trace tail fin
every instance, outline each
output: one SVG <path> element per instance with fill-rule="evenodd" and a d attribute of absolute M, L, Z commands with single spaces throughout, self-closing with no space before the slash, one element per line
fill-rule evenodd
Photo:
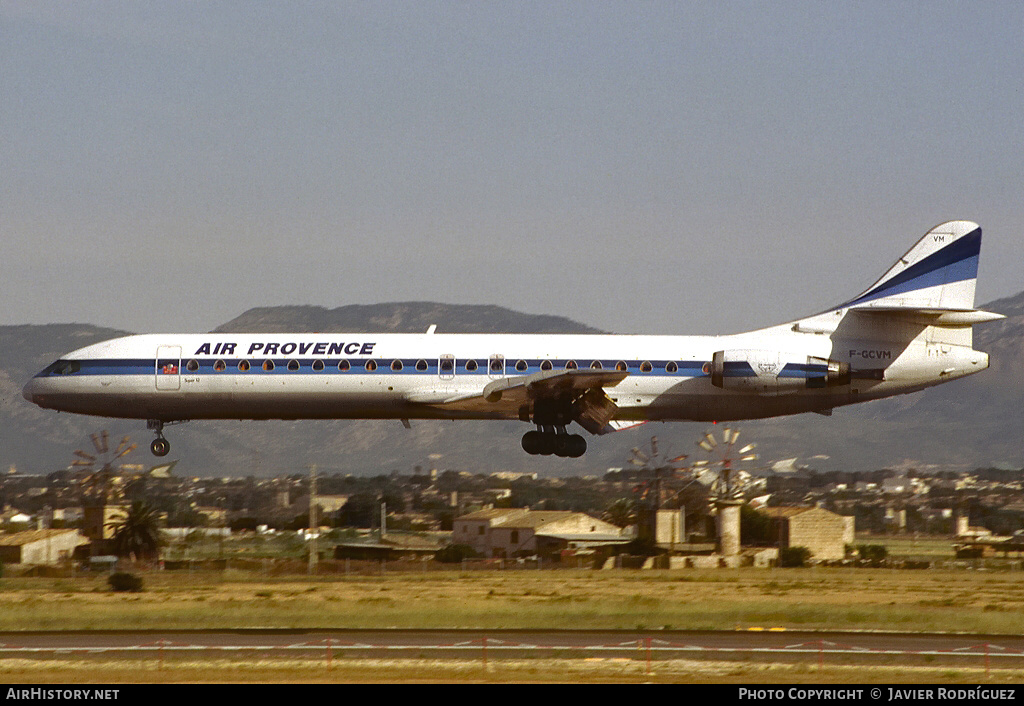
<path fill-rule="evenodd" d="M 922 238 L 873 285 L 857 297 L 841 305 L 842 308 L 865 309 L 902 309 L 967 311 L 973 310 L 982 232 L 980 226 L 970 221 L 949 221 L 933 228 Z"/>
<path fill-rule="evenodd" d="M 931 229 L 873 285 L 856 297 L 825 312 L 796 322 L 792 326 L 793 331 L 815 333 L 834 333 L 841 321 L 846 321 L 847 331 L 864 329 L 860 335 L 867 337 L 899 337 L 911 340 L 921 331 L 912 327 L 904 330 L 894 324 L 898 321 L 936 329 L 930 334 L 960 345 L 971 345 L 970 325 L 1005 318 L 1001 315 L 975 310 L 974 304 L 981 240 L 981 228 L 971 221 L 949 221 Z M 855 317 L 844 316 L 844 309 Z"/>

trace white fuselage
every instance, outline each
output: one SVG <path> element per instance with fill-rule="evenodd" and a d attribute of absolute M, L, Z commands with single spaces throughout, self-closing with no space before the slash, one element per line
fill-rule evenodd
<path fill-rule="evenodd" d="M 586 440 L 565 430 L 573 422 L 597 435 L 647 420 L 737 420 L 809 412 L 828 413 L 834 407 L 918 390 L 986 369 L 989 356 L 973 349 L 971 326 L 1002 317 L 974 309 L 973 303 L 982 229 L 971 221 L 949 221 L 932 228 L 868 290 L 834 309 L 786 324 L 732 336 L 436 334 L 433 327 L 425 334 L 158 334 L 123 337 L 74 351 L 46 368 L 24 387 L 24 396 L 41 407 L 92 415 L 146 419 L 158 435 L 151 450 L 161 456 L 170 449 L 161 432 L 165 422 L 192 419 L 301 419 L 326 418 L 519 419 L 537 426 L 521 442 L 528 453 L 576 457 L 585 452 Z"/>
<path fill-rule="evenodd" d="M 629 376 L 605 390 L 618 409 L 617 420 L 731 420 L 826 410 L 855 402 L 909 392 L 985 369 L 988 355 L 961 346 L 932 344 L 922 335 L 907 345 L 793 332 L 788 325 L 747 334 L 716 336 L 452 334 L 224 334 L 138 335 L 111 340 L 75 351 L 60 359 L 66 369 L 47 368 L 26 386 L 24 396 L 42 407 L 101 416 L 163 420 L 206 419 L 420 418 L 521 419 L 518 409 L 471 399 L 493 381 L 548 370 L 625 368 Z M 711 365 L 715 351 L 741 351 L 751 360 L 761 360 L 752 353 L 767 351 L 780 358 L 775 370 L 771 359 L 759 372 L 723 389 L 712 384 Z M 809 389 L 799 374 L 787 380 L 783 366 L 792 361 L 806 362 L 808 357 L 847 363 L 855 370 L 850 383 Z"/>

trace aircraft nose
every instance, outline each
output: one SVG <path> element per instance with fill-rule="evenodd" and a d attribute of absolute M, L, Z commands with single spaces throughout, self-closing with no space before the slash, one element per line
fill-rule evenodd
<path fill-rule="evenodd" d="M 35 403 L 34 394 L 35 380 L 30 380 L 23 388 L 22 393 L 23 397 L 30 402 Z"/>

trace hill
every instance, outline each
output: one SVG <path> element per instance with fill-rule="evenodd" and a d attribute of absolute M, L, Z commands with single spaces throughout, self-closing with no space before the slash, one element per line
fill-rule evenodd
<path fill-rule="evenodd" d="M 591 437 L 588 455 L 576 460 L 527 456 L 518 443 L 527 426 L 516 422 L 447 422 L 413 421 L 409 431 L 395 421 L 238 422 L 196 422 L 166 429 L 180 472 L 192 475 L 271 475 L 302 472 L 315 462 L 323 473 L 381 474 L 397 470 L 408 474 L 414 466 L 489 472 L 501 470 L 532 471 L 547 475 L 597 475 L 626 461 L 630 449 L 656 435 L 675 453 L 694 453 L 694 442 L 708 425 L 689 423 L 653 424 L 604 437 Z M 1024 292 L 984 306 L 1009 318 L 976 327 L 976 348 L 991 353 L 992 365 L 988 371 L 917 394 L 837 409 L 831 418 L 811 414 L 742 423 L 744 440 L 757 442 L 764 461 L 795 457 L 819 469 L 868 470 L 899 465 L 969 468 L 999 464 L 1015 468 L 1024 467 Z M 43 411 L 22 399 L 20 389 L 30 376 L 65 352 L 124 332 L 84 325 L 0 326 L 0 469 L 14 465 L 23 472 L 44 473 L 68 466 L 74 450 L 88 443 L 89 434 L 105 428 L 118 436 L 128 434 L 141 446 L 132 459 L 139 464 L 153 462 L 146 449 L 151 438 L 141 422 L 84 417 Z M 596 329 L 559 317 L 530 315 L 492 306 L 465 306 L 430 303 L 393 303 L 328 309 L 312 306 L 254 308 L 215 329 L 222 332 L 315 331 L 423 332 L 432 323 L 444 332 L 599 333 Z"/>

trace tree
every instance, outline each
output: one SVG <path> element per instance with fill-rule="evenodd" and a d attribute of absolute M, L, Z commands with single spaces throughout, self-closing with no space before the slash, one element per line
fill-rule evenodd
<path fill-rule="evenodd" d="M 602 515 L 602 519 L 618 527 L 623 528 L 637 523 L 637 518 L 636 505 L 634 501 L 628 498 L 620 498 L 613 501 L 607 505 Z"/>
<path fill-rule="evenodd" d="M 149 505 L 141 501 L 132 502 L 125 518 L 119 522 L 111 523 L 114 533 L 113 540 L 115 553 L 122 557 L 128 557 L 135 560 L 156 558 L 161 544 L 156 511 Z"/>
<path fill-rule="evenodd" d="M 765 546 L 773 544 L 775 539 L 773 529 L 772 520 L 765 514 L 745 504 L 741 508 L 740 523 L 741 541 L 742 545 Z"/>

